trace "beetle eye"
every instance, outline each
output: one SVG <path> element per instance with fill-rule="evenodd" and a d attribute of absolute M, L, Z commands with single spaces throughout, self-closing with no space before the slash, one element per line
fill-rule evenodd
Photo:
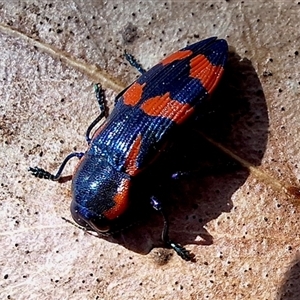
<path fill-rule="evenodd" d="M 106 233 L 110 231 L 110 227 L 109 220 L 107 219 L 102 215 L 98 215 L 93 213 L 89 210 L 79 205 L 74 202 L 72 202 L 71 207 L 71 214 L 74 220 L 78 225 L 90 230 L 96 231 L 98 233 Z"/>
<path fill-rule="evenodd" d="M 106 233 L 110 231 L 110 227 L 108 223 L 109 222 L 104 216 L 103 218 L 88 220 L 87 222 L 90 227 L 95 231 L 101 233 Z"/>
<path fill-rule="evenodd" d="M 88 223 L 82 216 L 79 212 L 78 210 L 71 210 L 73 220 L 80 226 L 85 228 L 89 229 L 89 227 Z"/>

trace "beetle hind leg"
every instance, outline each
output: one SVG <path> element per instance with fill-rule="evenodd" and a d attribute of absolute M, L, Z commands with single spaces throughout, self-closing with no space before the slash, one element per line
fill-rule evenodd
<path fill-rule="evenodd" d="M 162 208 L 161 202 L 155 197 L 153 195 L 151 198 L 151 204 L 154 209 L 160 212 L 163 218 L 164 222 L 164 226 L 162 232 L 162 240 L 165 244 L 167 247 L 171 248 L 183 259 L 187 261 L 194 261 L 194 255 L 190 253 L 191 252 L 184 247 L 179 244 L 172 241 L 169 237 L 169 225 L 167 217 Z"/>

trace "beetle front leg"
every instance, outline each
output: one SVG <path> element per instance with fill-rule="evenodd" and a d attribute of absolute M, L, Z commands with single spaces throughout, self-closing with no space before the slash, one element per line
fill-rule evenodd
<path fill-rule="evenodd" d="M 41 168 L 37 167 L 31 168 L 31 167 L 27 170 L 30 172 L 36 177 L 38 178 L 50 180 L 54 181 L 58 181 L 60 179 L 62 172 L 65 167 L 67 163 L 71 158 L 76 157 L 79 159 L 81 159 L 84 155 L 84 153 L 79 152 L 75 152 L 70 154 L 69 154 L 62 163 L 57 172 L 55 175 Z"/>
<path fill-rule="evenodd" d="M 169 225 L 166 214 L 164 213 L 161 202 L 154 196 L 151 196 L 151 201 L 150 201 L 152 206 L 156 211 L 160 212 L 163 218 L 164 222 L 164 226 L 162 232 L 162 240 L 165 244 L 167 247 L 171 248 L 183 259 L 187 261 L 189 261 L 193 260 L 193 255 L 185 248 L 179 244 L 176 243 L 169 239 Z"/>

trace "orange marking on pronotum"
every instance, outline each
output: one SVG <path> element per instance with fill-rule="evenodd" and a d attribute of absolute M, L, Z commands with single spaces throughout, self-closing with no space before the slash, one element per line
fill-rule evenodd
<path fill-rule="evenodd" d="M 191 59 L 190 64 L 191 69 L 190 72 L 190 77 L 196 78 L 200 80 L 203 86 L 206 90 L 210 94 L 214 89 L 222 75 L 223 71 L 223 67 L 221 66 L 215 66 L 210 63 L 210 61 L 203 55 L 201 54 Z"/>
<path fill-rule="evenodd" d="M 190 50 L 182 50 L 184 51 L 179 51 L 173 54 L 172 54 L 163 60 L 161 62 L 162 65 L 166 65 L 171 63 L 177 60 L 181 60 L 192 55 L 193 52 Z"/>
<path fill-rule="evenodd" d="M 170 98 L 170 93 L 168 92 L 161 96 L 157 96 L 149 99 L 141 105 L 141 109 L 148 115 L 158 117 L 164 117 L 170 119 L 175 122 L 179 124 L 181 123 L 193 113 L 194 109 L 188 104 L 183 104 L 177 101 Z"/>
<path fill-rule="evenodd" d="M 103 213 L 103 214 L 107 219 L 112 220 L 118 217 L 123 214 L 126 210 L 128 206 L 128 201 L 129 195 L 128 191 L 129 191 L 130 180 L 128 179 L 122 179 L 121 183 L 118 188 L 117 190 L 117 194 L 115 195 L 113 199 L 115 203 L 115 205 L 111 208 Z"/>
<path fill-rule="evenodd" d="M 124 104 L 134 106 L 140 101 L 143 91 L 143 87 L 145 86 L 145 82 L 143 85 L 138 84 L 140 83 L 135 82 L 124 94 L 123 96 L 123 100 Z"/>
<path fill-rule="evenodd" d="M 133 144 L 126 159 L 125 164 L 125 172 L 130 175 L 133 176 L 138 172 L 137 159 L 139 155 L 142 142 L 142 136 L 140 135 L 139 134 L 133 143 Z"/>

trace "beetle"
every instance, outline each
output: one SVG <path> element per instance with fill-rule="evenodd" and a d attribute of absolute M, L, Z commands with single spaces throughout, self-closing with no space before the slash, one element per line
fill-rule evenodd
<path fill-rule="evenodd" d="M 146 72 L 129 54 L 125 54 L 130 63 L 142 73 L 140 77 L 116 97 L 116 104 L 110 115 L 106 118 L 104 96 L 104 91 L 96 84 L 95 89 L 100 108 L 100 115 L 91 123 L 86 132 L 86 140 L 89 148 L 84 152 L 77 152 L 69 154 L 62 163 L 57 173 L 54 175 L 38 167 L 28 169 L 34 176 L 55 181 L 59 179 L 66 164 L 72 157 L 77 157 L 79 161 L 72 178 L 72 193 L 71 214 L 76 223 L 87 230 L 95 232 L 99 235 L 108 235 L 119 230 L 126 215 L 141 201 L 147 201 L 144 199 L 133 200 L 133 191 L 135 184 L 135 179 L 140 177 L 153 163 L 161 154 L 171 135 L 180 128 L 182 124 L 196 116 L 202 104 L 208 100 L 220 80 L 227 60 L 228 46 L 225 40 L 212 37 L 187 46 L 167 57 Z M 192 256 L 189 251 L 179 244 L 172 241 L 169 237 L 169 224 L 160 199 L 154 194 L 149 196 L 148 202 L 156 210 L 161 213 L 164 221 L 162 233 L 162 239 L 166 246 L 174 249 L 184 260 L 191 260 Z M 98 125 L 102 119 L 106 119 L 102 124 Z"/>

